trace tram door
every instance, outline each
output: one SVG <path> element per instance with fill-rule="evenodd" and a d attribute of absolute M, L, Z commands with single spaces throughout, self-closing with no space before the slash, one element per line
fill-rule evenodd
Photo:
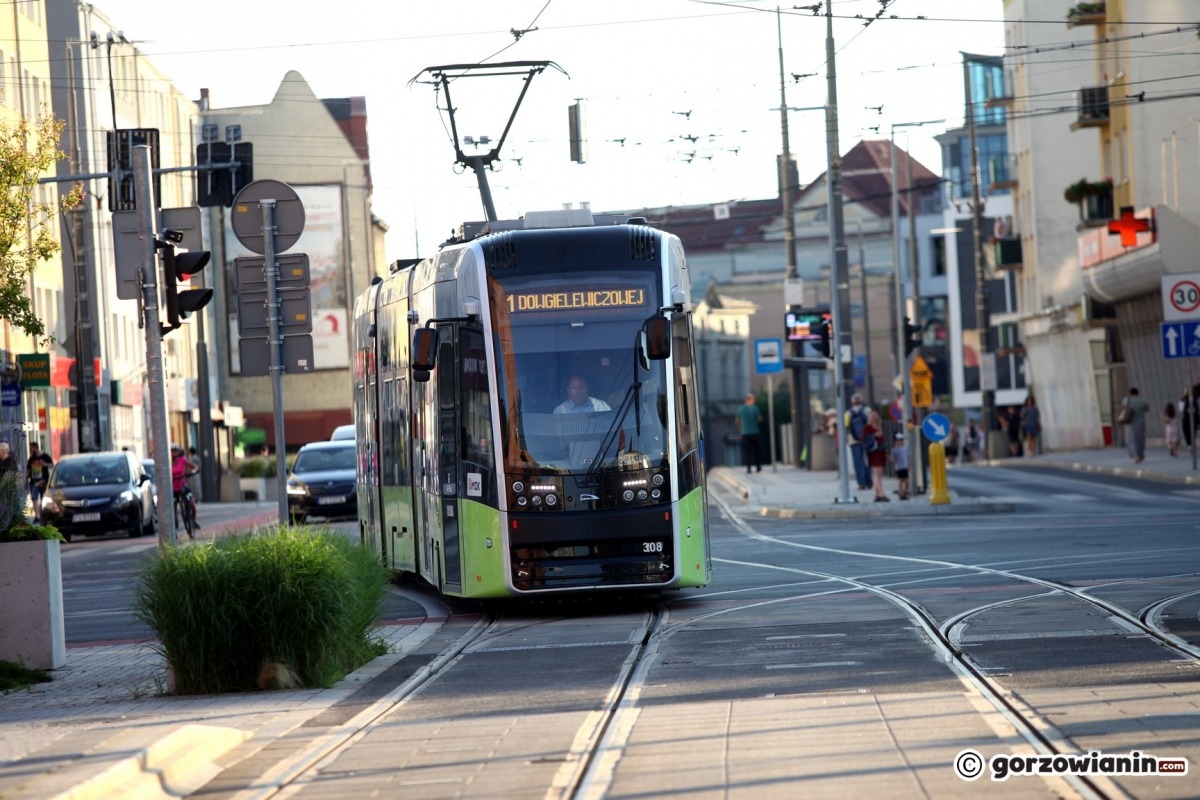
<path fill-rule="evenodd" d="M 458 478 L 460 455 L 461 426 L 457 405 L 458 389 L 457 385 L 458 365 L 453 325 L 440 326 L 436 366 L 429 382 L 420 384 L 422 416 L 420 434 L 421 460 L 421 498 L 423 530 L 420 566 L 421 575 L 432 584 L 450 592 L 461 589 L 461 570 L 458 519 Z"/>

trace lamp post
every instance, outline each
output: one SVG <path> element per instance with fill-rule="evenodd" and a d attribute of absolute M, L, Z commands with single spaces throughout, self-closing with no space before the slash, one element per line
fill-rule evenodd
<path fill-rule="evenodd" d="M 891 209 L 892 249 L 894 268 L 896 307 L 896 363 L 900 373 L 898 377 L 902 387 L 902 424 L 906 430 L 912 415 L 912 397 L 906 348 L 907 334 L 905 327 L 905 301 L 903 273 L 900 264 L 899 205 L 898 178 L 895 133 L 898 128 L 944 123 L 944 119 L 894 123 L 890 127 Z M 909 265 L 913 273 L 913 283 L 915 295 L 917 262 L 913 257 Z M 907 214 L 912 215 L 912 197 L 910 184 Z M 919 304 L 919 297 L 914 297 L 914 308 Z M 914 447 L 913 452 L 917 452 L 920 448 Z"/>

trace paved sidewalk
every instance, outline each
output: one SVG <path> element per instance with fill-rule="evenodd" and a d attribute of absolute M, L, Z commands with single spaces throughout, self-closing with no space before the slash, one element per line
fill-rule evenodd
<path fill-rule="evenodd" d="M 150 643 L 68 647 L 66 665 L 54 672 L 54 681 L 0 697 L 0 796 L 7 800 L 108 798 L 130 789 L 145 797 L 184 796 L 219 773 L 221 759 L 235 749 L 240 756 L 260 750 L 353 693 L 436 633 L 443 623 L 394 620 L 380 628 L 391 651 L 327 690 L 282 691 L 194 697 L 169 696 L 165 665 Z M 858 503 L 837 503 L 841 485 L 837 471 L 814 472 L 781 465 L 748 475 L 740 468 L 714 468 L 710 480 L 741 498 L 743 511 L 789 517 L 966 514 L 1012 511 L 1010 504 L 952 496 L 948 506 L 931 506 L 927 494 L 905 502 L 873 503 L 870 492 L 857 493 Z M 955 470 L 994 466 L 1053 467 L 1163 481 L 1200 484 L 1200 472 L 1193 470 L 1190 452 L 1174 459 L 1153 450 L 1144 463 L 1134 466 L 1123 450 L 1109 449 L 1054 454 L 949 467 L 949 484 L 953 486 Z M 201 538 L 278 521 L 277 502 L 201 505 Z"/>
<path fill-rule="evenodd" d="M 1112 475 L 1165 482 L 1200 485 L 1200 471 L 1193 470 L 1190 451 L 1172 459 L 1163 448 L 1150 450 L 1142 464 L 1134 465 L 1124 449 L 1108 448 L 1045 454 L 1034 457 L 1008 458 L 962 464 L 950 460 L 947 466 L 949 504 L 932 506 L 928 492 L 903 502 L 892 492 L 887 503 L 875 503 L 872 490 L 856 491 L 853 471 L 849 475 L 844 495 L 838 470 L 810 471 L 785 464 L 767 465 L 759 472 L 747 472 L 741 467 L 716 467 L 709 471 L 710 483 L 725 488 L 741 499 L 743 512 L 788 518 L 837 518 L 950 515 L 1012 512 L 1014 506 L 1009 502 L 960 497 L 954 490 L 954 475 L 957 470 L 985 469 L 991 467 L 1055 468 L 1087 473 Z M 895 478 L 887 478 L 885 482 L 890 493 L 896 484 Z"/>

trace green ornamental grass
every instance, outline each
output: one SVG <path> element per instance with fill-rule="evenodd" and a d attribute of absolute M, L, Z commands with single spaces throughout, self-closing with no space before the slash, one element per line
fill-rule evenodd
<path fill-rule="evenodd" d="M 182 694 L 214 693 L 269 688 L 328 687 L 387 648 L 372 634 L 373 624 L 390 576 L 375 556 L 338 531 L 284 526 L 263 528 L 210 542 L 171 549 L 142 567 L 134 613 L 157 634 L 159 649 L 173 672 L 175 692 Z"/>

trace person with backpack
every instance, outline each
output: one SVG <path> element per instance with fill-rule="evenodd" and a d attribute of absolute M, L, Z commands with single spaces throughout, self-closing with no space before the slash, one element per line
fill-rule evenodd
<path fill-rule="evenodd" d="M 855 393 L 851 399 L 851 408 L 846 411 L 844 422 L 857 484 L 858 490 L 866 490 L 872 487 L 863 446 L 863 431 L 869 420 L 868 411 L 863 404 L 863 400 L 861 394 Z"/>
<path fill-rule="evenodd" d="M 862 448 L 871 471 L 875 502 L 889 502 L 889 498 L 885 495 L 883 484 L 883 472 L 887 462 L 888 454 L 885 446 L 879 414 L 871 409 L 866 423 L 862 430 Z"/>

